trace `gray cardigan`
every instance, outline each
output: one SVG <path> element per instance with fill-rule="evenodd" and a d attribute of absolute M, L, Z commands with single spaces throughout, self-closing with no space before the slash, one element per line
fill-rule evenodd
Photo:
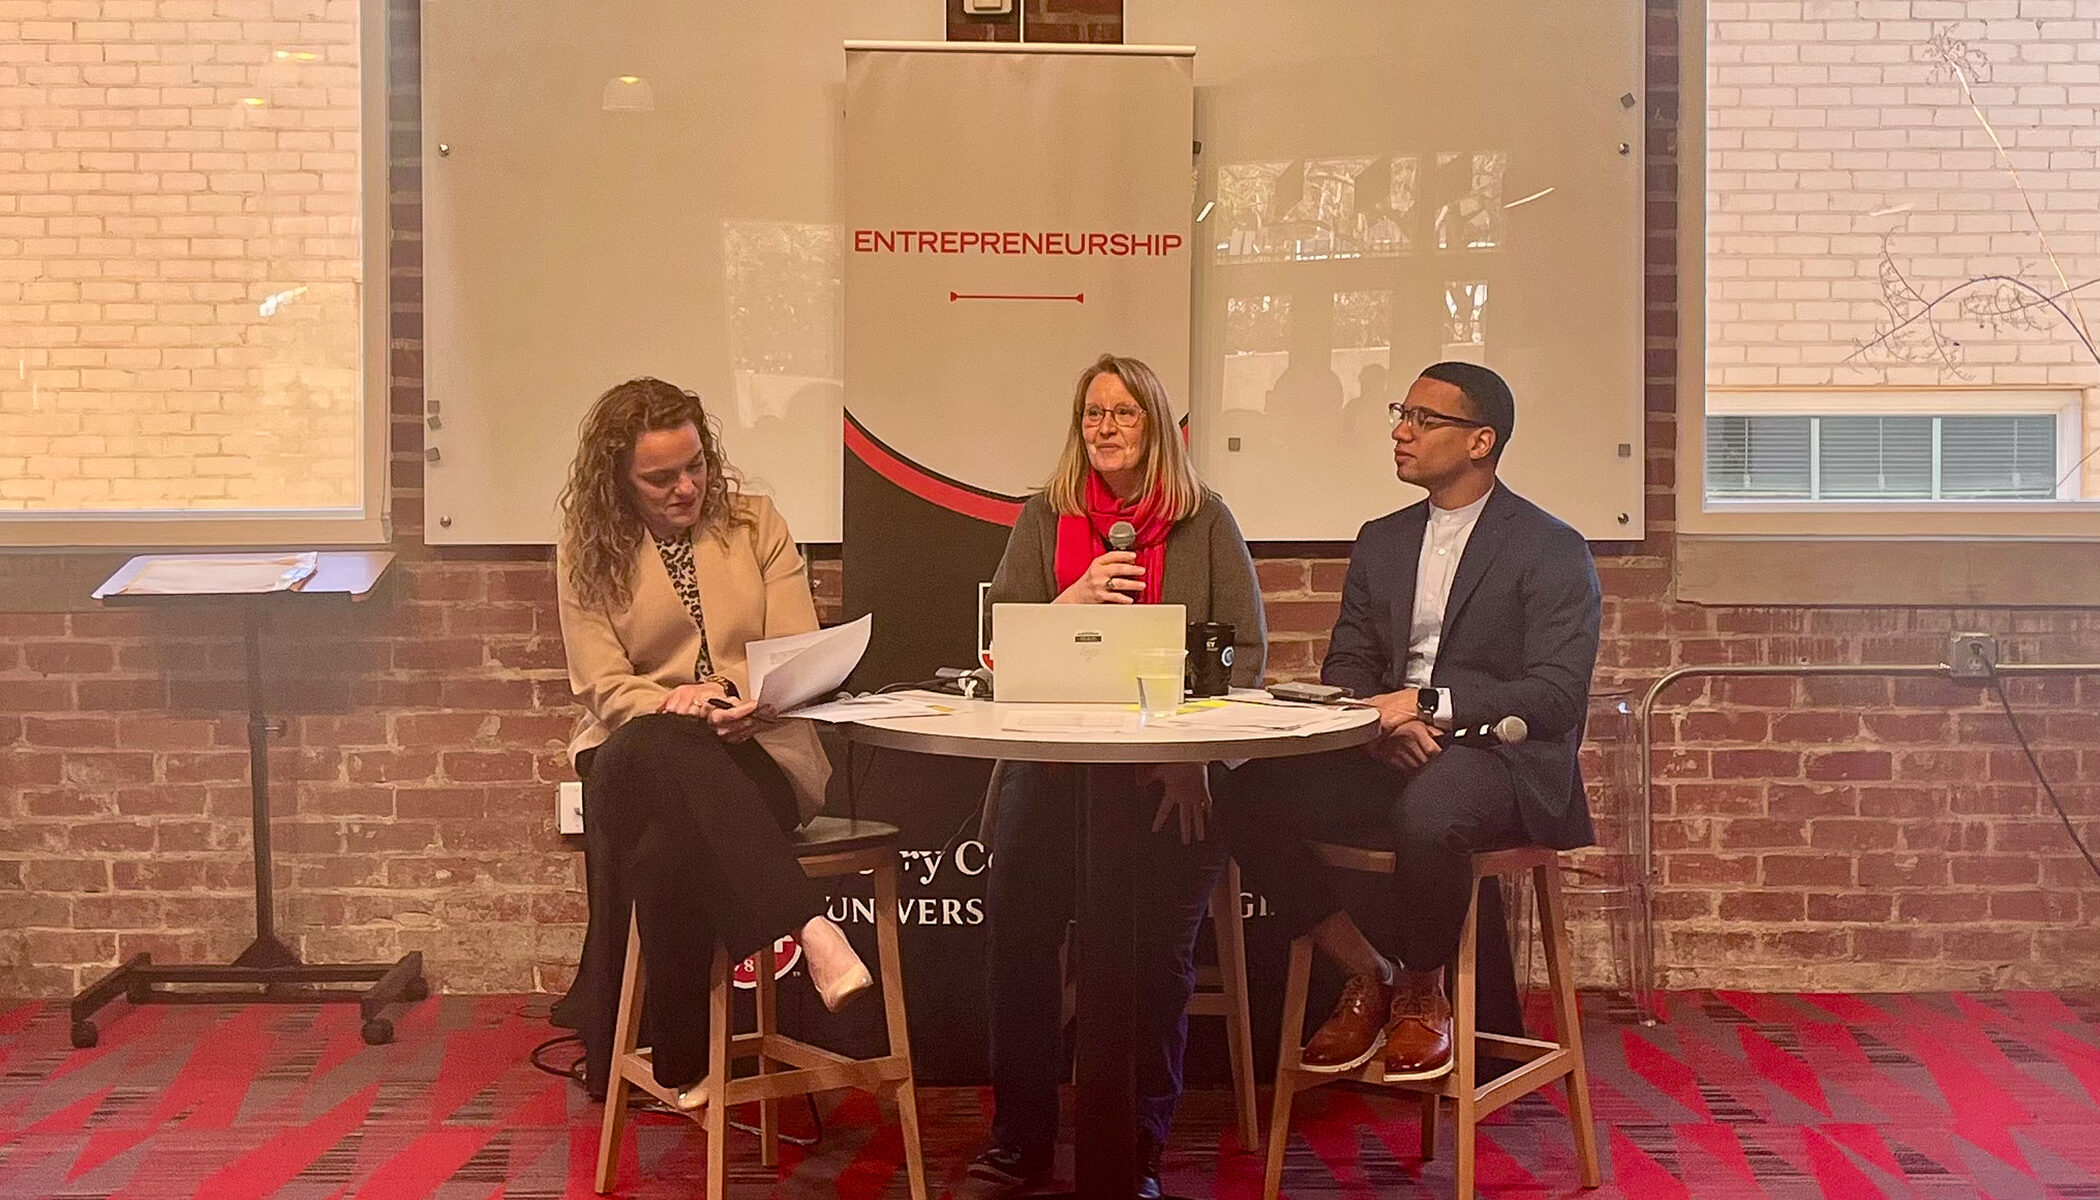
<path fill-rule="evenodd" d="M 1234 625 L 1235 642 L 1232 684 L 1239 687 L 1259 687 L 1265 663 L 1266 640 L 1264 611 L 1252 558 L 1229 509 L 1214 493 L 1207 492 L 1198 510 L 1172 527 L 1166 539 L 1162 602 L 1184 605 L 1188 621 L 1220 621 Z M 990 587 L 989 603 L 1046 603 L 1059 595 L 1054 569 L 1058 516 L 1040 492 L 1024 503 Z"/>
<path fill-rule="evenodd" d="M 1230 681 L 1237 687 L 1259 687 L 1262 681 L 1266 652 L 1265 614 L 1252 558 L 1230 510 L 1216 494 L 1206 491 L 1199 510 L 1171 527 L 1164 546 L 1163 603 L 1184 605 L 1188 621 L 1224 621 L 1234 626 L 1234 658 Z M 1040 492 L 1023 505 L 989 589 L 988 603 L 1046 603 L 1059 595 L 1054 569 L 1058 515 Z M 990 848 L 1004 762 L 995 767 L 988 785 L 979 837 Z"/>

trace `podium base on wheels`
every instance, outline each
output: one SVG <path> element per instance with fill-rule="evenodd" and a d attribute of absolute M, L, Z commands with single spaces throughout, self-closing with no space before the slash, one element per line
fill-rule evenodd
<path fill-rule="evenodd" d="M 153 964 L 150 954 L 137 954 L 78 994 L 71 1003 L 71 1041 L 76 1050 L 94 1047 L 100 1039 L 94 1015 L 120 996 L 132 1004 L 224 1002 L 249 1003 L 357 1002 L 363 1019 L 362 1036 L 367 1045 L 391 1043 L 394 1023 L 382 1013 L 389 1005 L 418 1002 L 429 996 L 420 952 L 412 952 L 390 964 L 305 964 L 272 936 L 256 940 L 230 965 Z M 156 990 L 165 984 L 206 984 L 257 991 L 201 992 Z M 355 983 L 368 985 L 358 989 L 328 986 Z"/>

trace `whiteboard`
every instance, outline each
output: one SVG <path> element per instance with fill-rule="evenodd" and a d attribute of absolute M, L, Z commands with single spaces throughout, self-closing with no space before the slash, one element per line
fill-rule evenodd
<path fill-rule="evenodd" d="M 1577 4 L 1126 0 L 1126 42 L 1196 45 L 1197 159 L 1190 436 L 1200 466 L 1254 540 L 1338 540 L 1419 494 L 1392 479 L 1383 408 L 1431 360 L 1473 357 L 1503 372 L 1518 395 L 1518 428 L 1503 470 L 1510 484 L 1598 540 L 1642 536 L 1642 8 L 1630 0 Z M 589 7 L 427 0 L 423 8 L 425 378 L 427 403 L 426 539 L 437 544 L 548 544 L 582 412 L 612 382 L 653 373 L 699 391 L 722 421 L 726 449 L 755 490 L 774 494 L 799 541 L 839 539 L 843 337 L 840 163 L 846 39 L 939 40 L 944 13 L 920 0 L 744 6 L 637 0 Z"/>
<path fill-rule="evenodd" d="M 426 433 L 426 540 L 440 544 L 549 544 L 558 532 L 556 501 L 574 451 L 578 421 L 599 392 L 626 378 L 652 373 L 699 392 L 721 424 L 726 452 L 753 490 L 774 496 L 798 541 L 831 543 L 840 537 L 842 358 L 839 155 L 846 38 L 940 38 L 942 10 L 910 0 L 859 0 L 800 5 L 737 5 L 641 0 L 583 6 L 475 0 L 427 0 L 423 7 L 425 389 L 436 423 Z"/>
<path fill-rule="evenodd" d="M 1421 496 L 1393 478 L 1385 403 L 1401 398 L 1421 367 L 1444 358 L 1483 362 L 1505 376 L 1517 397 L 1517 426 L 1501 471 L 1513 487 L 1595 539 L 1637 539 L 1643 532 L 1643 6 L 1631 1 L 1538 4 L 1535 0 L 1343 0 L 1315 5 L 1256 0 L 1126 0 L 1126 40 L 1195 44 L 1199 164 L 1190 435 L 1203 476 L 1224 495 L 1250 540 L 1348 540 L 1365 521 Z"/>

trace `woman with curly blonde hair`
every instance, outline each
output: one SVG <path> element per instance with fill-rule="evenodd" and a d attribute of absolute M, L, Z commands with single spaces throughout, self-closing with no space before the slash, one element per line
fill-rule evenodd
<path fill-rule="evenodd" d="M 706 1075 L 707 968 L 717 940 L 739 959 L 786 934 L 796 934 L 822 1002 L 835 1011 L 871 985 L 871 975 L 839 928 L 823 915 L 823 893 L 801 871 L 786 835 L 822 808 L 830 767 L 808 721 L 779 721 L 748 697 L 747 642 L 811 631 L 818 626 L 804 565 L 785 523 L 768 498 L 742 493 L 699 396 L 646 376 L 605 391 L 587 414 L 561 506 L 565 518 L 556 556 L 559 614 L 572 690 L 585 709 L 569 749 L 584 782 L 591 918 L 578 980 L 589 1085 L 600 1092 L 608 1073 L 622 953 L 631 905 L 643 940 L 655 1079 L 666 1087 L 686 1089 Z"/>

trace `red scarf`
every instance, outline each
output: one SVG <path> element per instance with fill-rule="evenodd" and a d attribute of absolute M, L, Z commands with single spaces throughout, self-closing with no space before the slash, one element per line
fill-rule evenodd
<path fill-rule="evenodd" d="M 1089 470 L 1085 482 L 1085 514 L 1060 516 L 1057 528 L 1054 567 L 1056 585 L 1060 594 L 1079 579 L 1099 556 L 1112 549 L 1107 534 L 1117 521 L 1128 521 L 1137 529 L 1133 549 L 1137 565 L 1144 567 L 1143 590 L 1138 599 L 1144 603 L 1161 603 L 1164 571 L 1164 543 L 1171 527 L 1157 493 L 1149 493 L 1130 505 L 1118 499 L 1095 471 Z"/>

